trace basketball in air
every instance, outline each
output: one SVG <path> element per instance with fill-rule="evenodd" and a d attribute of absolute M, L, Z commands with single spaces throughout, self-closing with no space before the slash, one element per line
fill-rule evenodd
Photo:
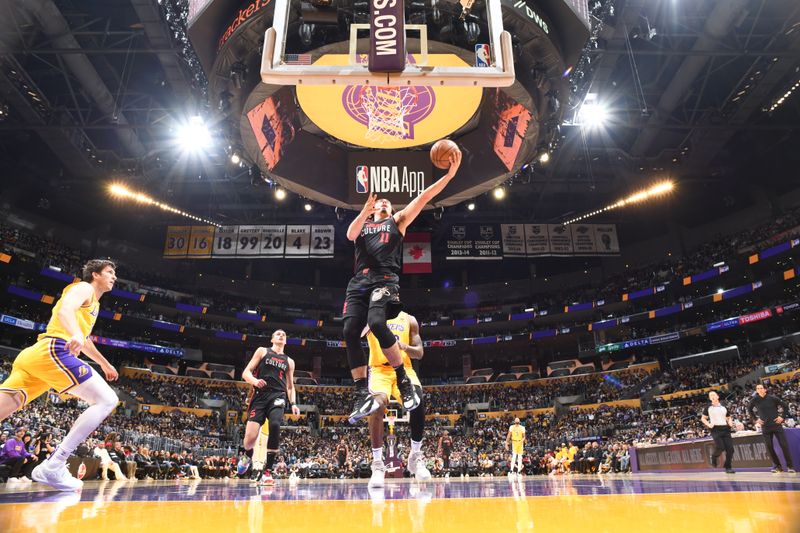
<path fill-rule="evenodd" d="M 450 166 L 450 156 L 460 151 L 456 143 L 448 139 L 441 139 L 434 144 L 431 149 L 430 156 L 433 164 L 440 169 L 448 169 Z"/>

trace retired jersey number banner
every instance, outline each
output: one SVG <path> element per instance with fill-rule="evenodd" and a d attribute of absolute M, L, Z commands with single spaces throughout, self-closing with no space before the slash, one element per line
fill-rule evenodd
<path fill-rule="evenodd" d="M 334 225 L 240 225 L 219 227 L 207 226 L 169 226 L 167 230 L 163 257 L 171 259 L 278 258 L 332 258 L 334 253 Z"/>

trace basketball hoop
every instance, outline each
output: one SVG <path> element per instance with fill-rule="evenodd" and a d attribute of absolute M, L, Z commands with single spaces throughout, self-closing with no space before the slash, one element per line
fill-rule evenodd
<path fill-rule="evenodd" d="M 367 130 L 365 134 L 367 140 L 382 143 L 397 139 L 405 139 L 410 137 L 409 124 L 405 121 L 408 114 L 415 106 L 418 100 L 416 86 L 364 86 L 360 96 L 362 108 L 367 117 Z"/>

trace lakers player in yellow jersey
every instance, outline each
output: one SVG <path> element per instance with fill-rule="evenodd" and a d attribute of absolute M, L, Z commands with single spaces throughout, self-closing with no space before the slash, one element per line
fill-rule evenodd
<path fill-rule="evenodd" d="M 425 405 L 421 384 L 412 364 L 412 359 L 419 360 L 424 356 L 423 344 L 419 332 L 419 324 L 414 316 L 401 311 L 395 318 L 387 321 L 386 325 L 396 338 L 405 371 L 421 401 L 420 405 L 410 412 L 411 450 L 407 460 L 407 466 L 410 473 L 419 480 L 429 480 L 431 476 L 425 465 L 425 461 L 421 449 L 424 430 L 425 414 Z M 398 387 L 396 372 L 387 359 L 377 338 L 370 331 L 367 336 L 369 351 L 368 385 L 369 391 L 380 406 L 369 418 L 369 425 L 373 456 L 372 469 L 372 476 L 369 483 L 369 487 L 380 487 L 384 484 L 385 468 L 383 460 L 384 425 L 383 421 L 385 409 L 388 405 L 390 395 L 402 404 L 402 396 Z"/>
<path fill-rule="evenodd" d="M 522 455 L 524 450 L 525 436 L 525 428 L 521 424 L 519 418 L 515 418 L 513 424 L 509 427 L 505 447 L 508 451 L 510 443 L 512 453 L 510 467 L 509 476 L 522 475 Z"/>
<path fill-rule="evenodd" d="M 66 462 L 70 455 L 100 424 L 118 404 L 118 397 L 108 384 L 77 356 L 82 352 L 98 364 L 110 382 L 118 378 L 118 372 L 95 347 L 89 336 L 99 313 L 99 297 L 112 289 L 116 279 L 114 262 L 106 260 L 90 260 L 83 266 L 82 281 L 67 286 L 55 306 L 45 332 L 40 335 L 36 343 L 22 351 L 14 361 L 11 374 L 0 386 L 0 422 L 51 388 L 60 393 L 67 392 L 90 405 L 79 417 L 51 457 L 36 467 L 32 473 L 33 479 L 61 490 L 79 490 L 83 483 L 67 471 Z"/>

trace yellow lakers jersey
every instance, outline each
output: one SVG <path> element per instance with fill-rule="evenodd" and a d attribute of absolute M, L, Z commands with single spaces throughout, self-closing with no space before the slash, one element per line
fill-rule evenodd
<path fill-rule="evenodd" d="M 395 318 L 387 321 L 387 325 L 399 342 L 408 345 L 410 342 L 410 324 L 406 312 L 402 312 Z M 369 366 L 380 366 L 389 363 L 385 356 L 376 337 L 370 331 L 367 336 L 369 351 Z M 403 366 L 411 367 L 411 360 L 405 351 L 401 351 Z"/>
<path fill-rule="evenodd" d="M 525 428 L 521 425 L 511 425 L 510 428 L 511 438 L 512 442 L 523 442 L 525 433 Z"/>
<path fill-rule="evenodd" d="M 53 337 L 68 340 L 72 337 L 65 328 L 58 317 L 66 293 L 72 288 L 78 284 L 73 282 L 63 290 L 60 298 L 53 308 L 51 318 L 44 333 L 39 335 L 39 339 L 46 337 Z M 88 337 L 97 319 L 99 312 L 99 302 L 93 291 L 90 303 L 79 308 L 76 314 L 76 320 L 79 328 L 84 337 Z"/>

